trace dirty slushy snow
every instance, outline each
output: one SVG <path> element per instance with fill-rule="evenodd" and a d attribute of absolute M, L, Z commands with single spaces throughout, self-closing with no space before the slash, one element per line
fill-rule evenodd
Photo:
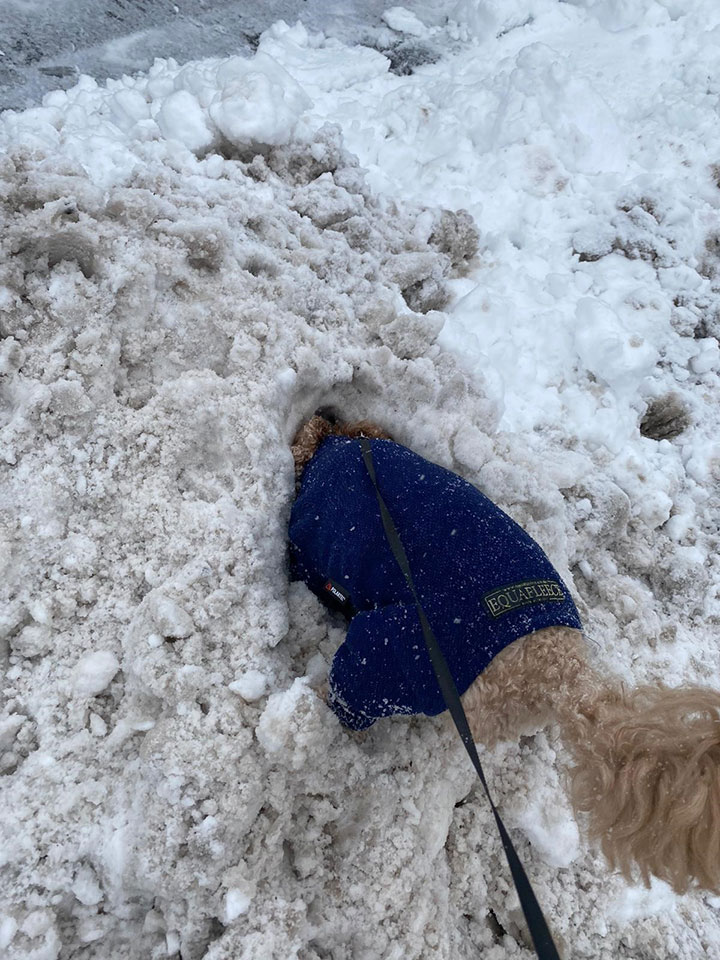
<path fill-rule="evenodd" d="M 279 22 L 264 34 L 254 58 L 156 64 L 147 75 L 49 94 L 41 107 L 0 117 L 0 538 L 0 655 L 3 659 L 0 950 L 12 960 L 111 958 L 401 960 L 484 956 L 491 960 L 532 955 L 495 827 L 460 744 L 441 719 L 393 718 L 358 736 L 348 735 L 317 695 L 344 630 L 301 584 L 287 583 L 286 528 L 295 485 L 288 444 L 298 424 L 322 404 L 381 422 L 403 443 L 479 485 L 538 539 L 575 593 L 597 663 L 627 680 L 718 683 L 718 565 L 718 291 L 717 10 L 710 2 L 459 2 L 445 26 L 425 26 L 420 11 L 394 6 L 385 13 L 386 42 L 416 51 L 412 73 L 390 72 L 387 56 Z M 572 817 L 563 788 L 567 757 L 552 726 L 483 754 L 489 779 L 558 941 L 574 957 L 720 958 L 718 898 L 629 885 L 612 873 Z M 446 51 L 441 61 L 422 64 L 422 49 Z"/>

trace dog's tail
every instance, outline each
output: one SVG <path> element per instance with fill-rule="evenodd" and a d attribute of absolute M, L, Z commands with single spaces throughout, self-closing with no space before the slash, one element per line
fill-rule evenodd
<path fill-rule="evenodd" d="M 580 706 L 564 723 L 569 744 L 575 755 L 576 765 L 572 773 L 572 793 L 576 812 L 588 813 L 591 836 L 599 841 L 611 865 L 620 869 L 629 880 L 635 863 L 647 885 L 651 874 L 669 883 L 680 894 L 695 880 L 704 889 L 720 891 L 720 694 L 709 689 L 644 687 L 628 691 L 604 691 Z"/>

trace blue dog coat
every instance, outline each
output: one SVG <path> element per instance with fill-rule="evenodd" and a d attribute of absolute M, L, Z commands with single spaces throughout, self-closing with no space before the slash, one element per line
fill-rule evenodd
<path fill-rule="evenodd" d="M 461 696 L 499 651 L 523 635 L 558 624 L 581 629 L 581 622 L 567 588 L 539 545 L 504 512 L 464 479 L 391 441 L 372 439 L 371 444 L 378 485 L 401 538 L 422 604 Z M 438 714 L 446 708 L 425 645 L 415 603 L 385 536 L 375 492 L 357 439 L 326 437 L 305 469 L 299 494 L 292 508 L 289 533 L 293 579 L 302 579 L 324 602 L 347 599 L 353 610 L 347 636 L 335 655 L 329 677 L 329 703 L 344 725 L 356 730 L 367 728 L 378 718 L 394 714 Z"/>

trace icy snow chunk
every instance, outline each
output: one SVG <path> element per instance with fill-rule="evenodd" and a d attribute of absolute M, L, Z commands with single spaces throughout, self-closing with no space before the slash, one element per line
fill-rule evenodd
<path fill-rule="evenodd" d="M 260 671 L 254 669 L 250 669 L 228 685 L 229 689 L 233 692 L 238 694 L 246 701 L 251 702 L 259 699 L 266 693 L 268 682 L 266 675 Z"/>
<path fill-rule="evenodd" d="M 453 455 L 460 465 L 467 467 L 477 472 L 492 457 L 492 441 L 488 436 L 472 424 L 462 425 L 452 437 L 452 445 Z"/>
<path fill-rule="evenodd" d="M 456 799 L 454 784 L 438 783 L 428 787 L 427 795 L 424 799 L 419 827 L 419 832 L 423 839 L 427 856 L 430 861 L 434 860 L 446 843 L 450 826 L 453 816 Z"/>
<path fill-rule="evenodd" d="M 61 566 L 67 572 L 89 575 L 93 572 L 98 553 L 96 544 L 89 538 L 81 534 L 73 534 L 64 541 L 61 559 Z"/>
<path fill-rule="evenodd" d="M 643 495 L 636 508 L 636 513 L 647 525 L 649 529 L 655 529 L 666 523 L 670 517 L 673 501 L 666 493 L 659 489 L 643 490 Z"/>
<path fill-rule="evenodd" d="M 649 375 L 655 367 L 658 357 L 657 351 L 639 335 L 628 331 L 617 313 L 604 301 L 591 297 L 584 297 L 577 302 L 576 309 L 577 327 L 575 333 L 575 345 L 580 358 L 587 369 L 618 392 L 633 391 L 644 377 Z"/>
<path fill-rule="evenodd" d="M 615 32 L 626 31 L 635 26 L 648 26 L 653 20 L 662 22 L 667 15 L 662 7 L 673 7 L 673 0 L 661 0 L 656 4 L 643 0 L 604 0 L 604 2 L 595 2 L 587 4 L 588 14 L 597 18 L 600 25 L 609 32 Z M 681 11 L 686 12 L 684 5 Z"/>
<path fill-rule="evenodd" d="M 325 755 L 332 741 L 339 733 L 337 720 L 309 686 L 307 677 L 295 678 L 289 689 L 270 695 L 255 731 L 258 741 L 272 760 L 297 770 L 319 762 L 319 758 Z"/>
<path fill-rule="evenodd" d="M 145 98 L 137 89 L 123 89 L 114 94 L 108 104 L 113 121 L 124 130 L 129 131 L 140 121 L 150 118 L 150 111 L 148 103 Z"/>
<path fill-rule="evenodd" d="M 676 542 L 681 542 L 692 528 L 695 522 L 695 517 L 693 513 L 688 512 L 686 513 L 677 513 L 671 516 L 662 529 L 670 538 Z"/>
<path fill-rule="evenodd" d="M 580 262 L 595 262 L 611 253 L 616 236 L 616 232 L 610 224 L 592 223 L 584 226 L 575 233 L 572 238 L 573 252 L 577 254 Z"/>
<path fill-rule="evenodd" d="M 76 381 L 61 378 L 51 385 L 51 397 L 52 411 L 60 418 L 67 418 L 71 420 L 88 413 L 94 409 L 81 384 Z"/>
<path fill-rule="evenodd" d="M 256 733 L 259 741 L 268 753 L 275 753 L 288 746 L 293 734 L 293 715 L 304 697 L 315 696 L 308 687 L 306 678 L 296 678 L 289 689 L 271 695 L 259 722 Z"/>
<path fill-rule="evenodd" d="M 465 28 L 464 33 L 479 38 L 484 38 L 495 34 L 501 30 L 500 12 L 499 7 L 508 8 L 512 16 L 511 23 L 518 23 L 518 0 L 474 0 L 460 0 L 451 10 L 449 16 L 456 23 Z"/>
<path fill-rule="evenodd" d="M 322 653 L 317 652 L 309 659 L 306 665 L 306 676 L 310 684 L 314 686 L 319 683 L 327 677 L 328 669 L 328 663 Z"/>
<path fill-rule="evenodd" d="M 330 37 L 310 36 L 306 28 L 299 21 L 291 27 L 282 20 L 275 23 L 262 35 L 257 54 L 265 54 L 282 63 L 285 69 L 306 89 L 319 88 L 326 91 L 336 91 L 348 89 L 386 74 L 388 70 L 388 61 L 382 54 L 365 46 L 348 46 Z"/>
<path fill-rule="evenodd" d="M 377 331 L 380 338 L 397 356 L 404 358 L 410 358 L 423 355 L 431 344 L 437 340 L 444 324 L 445 318 L 444 314 L 432 311 L 423 316 L 415 314 L 402 314 L 388 323 L 378 326 Z"/>
<path fill-rule="evenodd" d="M 300 116 L 311 104 L 311 100 L 287 72 L 270 55 L 258 53 L 252 61 L 239 57 L 233 57 L 221 64 L 217 72 L 217 79 L 221 87 L 219 97 L 209 107 L 210 116 L 224 136 L 232 143 L 238 145 L 256 144 L 277 145 L 287 143 L 293 136 Z"/>
<path fill-rule="evenodd" d="M 95 697 L 106 688 L 120 668 L 120 664 L 114 654 L 109 651 L 95 651 L 84 656 L 79 660 L 74 669 L 72 679 L 72 683 L 75 693 L 82 697 Z"/>
<path fill-rule="evenodd" d="M 186 90 L 178 90 L 169 95 L 163 102 L 156 119 L 161 132 L 166 138 L 178 140 L 195 153 L 209 147 L 215 136 L 207 123 L 206 115 L 195 96 Z"/>
<path fill-rule="evenodd" d="M 362 214 L 364 205 L 363 198 L 335 185 L 333 175 L 327 171 L 308 184 L 300 187 L 296 190 L 292 205 L 301 215 L 309 217 L 315 224 L 323 228 L 348 220 L 352 216 Z"/>
<path fill-rule="evenodd" d="M 388 9 L 382 14 L 382 18 L 389 27 L 396 32 L 403 33 L 418 37 L 424 36 L 428 33 L 428 29 L 414 13 L 405 7 L 401 6 L 396 6 Z"/>
<path fill-rule="evenodd" d="M 15 714 L 0 720 L 0 750 L 4 750 L 11 747 L 18 732 L 27 718 L 23 715 L 19 714 Z"/>
<path fill-rule="evenodd" d="M 297 372 L 293 369 L 288 367 L 278 372 L 276 380 L 280 389 L 283 393 L 290 393 L 297 380 Z"/>
<path fill-rule="evenodd" d="M 91 712 L 89 719 L 90 729 L 93 736 L 98 737 L 104 737 L 107 733 L 107 725 L 103 719 L 97 714 Z"/>
<path fill-rule="evenodd" d="M 30 658 L 43 655 L 51 649 L 52 643 L 50 627 L 44 624 L 32 624 L 22 629 L 10 642 L 14 653 L 24 657 Z"/>
<path fill-rule="evenodd" d="M 0 948 L 5 948 L 9 946 L 12 941 L 17 930 L 17 922 L 12 916 L 5 916 L 0 919 Z"/>
<path fill-rule="evenodd" d="M 558 794 L 551 797 L 546 794 L 529 801 L 517 820 L 533 846 L 539 851 L 545 862 L 555 867 L 567 867 L 578 857 L 580 850 L 580 839 L 578 827 L 569 808 Z"/>
<path fill-rule="evenodd" d="M 74 881 L 71 888 L 77 899 L 84 905 L 93 905 L 99 903 L 103 897 L 103 893 L 93 869 L 87 864 L 82 864 L 78 870 Z"/>
<path fill-rule="evenodd" d="M 706 484 L 712 475 L 717 475 L 717 465 L 720 461 L 720 444 L 714 443 L 709 444 L 700 438 L 692 448 L 692 452 L 685 464 L 685 469 L 687 474 L 701 484 Z"/>
<path fill-rule="evenodd" d="M 194 623 L 190 615 L 177 602 L 162 594 L 154 593 L 149 598 L 149 608 L 151 616 L 163 637 L 178 638 L 184 638 L 190 635 L 194 629 Z"/>
<path fill-rule="evenodd" d="M 565 169 L 589 174 L 624 170 L 627 164 L 627 152 L 622 134 L 615 117 L 605 101 L 584 77 L 575 74 L 571 61 L 544 44 L 535 42 L 525 47 L 516 56 L 516 65 L 509 78 L 507 92 L 498 105 L 492 129 L 495 149 L 521 143 L 537 143 L 541 132 L 544 140 L 549 135 Z"/>
<path fill-rule="evenodd" d="M 629 886 L 625 887 L 612 906 L 613 913 L 620 923 L 626 923 L 645 918 L 662 914 L 675 913 L 677 904 L 677 898 L 668 884 L 651 876 L 649 888 L 642 886 Z"/>
<path fill-rule="evenodd" d="M 447 303 L 450 295 L 444 282 L 447 261 L 430 252 L 403 252 L 389 258 L 385 271 L 388 279 L 398 284 L 405 300 L 411 310 L 422 313 L 426 313 L 432 310 L 442 310 Z"/>
<path fill-rule="evenodd" d="M 35 622 L 43 624 L 48 627 L 52 619 L 52 610 L 49 601 L 43 599 L 38 600 L 32 600 L 27 604 L 28 612 Z"/>
<path fill-rule="evenodd" d="M 718 361 L 720 357 L 720 346 L 714 337 L 709 337 L 697 341 L 698 353 L 690 362 L 691 369 L 697 374 L 701 375 L 710 372 L 718 366 Z"/>
<path fill-rule="evenodd" d="M 402 290 L 417 282 L 432 276 L 438 270 L 438 258 L 430 252 L 404 252 L 395 255 L 388 259 L 385 270 L 388 278 L 398 284 Z"/>
<path fill-rule="evenodd" d="M 245 892 L 239 888 L 230 888 L 227 893 L 225 903 L 225 923 L 229 923 L 242 914 L 246 913 L 251 902 L 251 897 Z"/>

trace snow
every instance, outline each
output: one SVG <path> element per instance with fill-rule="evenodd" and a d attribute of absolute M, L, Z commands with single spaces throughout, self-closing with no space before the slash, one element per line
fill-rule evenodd
<path fill-rule="evenodd" d="M 234 887 L 227 890 L 226 898 L 225 922 L 229 923 L 248 911 L 252 898 L 240 888 Z"/>
<path fill-rule="evenodd" d="M 643 887 L 630 886 L 618 897 L 615 907 L 617 914 L 624 922 L 628 922 L 659 914 L 665 911 L 674 913 L 677 907 L 677 900 L 669 886 L 662 881 L 652 878 L 650 889 Z"/>
<path fill-rule="evenodd" d="M 172 599 L 159 593 L 154 592 L 148 599 L 149 612 L 162 637 L 173 638 L 186 638 L 194 631 L 194 624 L 190 614 Z"/>
<path fill-rule="evenodd" d="M 217 72 L 217 79 L 222 84 L 220 101 L 211 103 L 209 111 L 220 132 L 233 143 L 278 145 L 289 141 L 295 131 L 297 120 L 310 102 L 301 90 L 273 59 L 259 53 L 252 59 L 250 69 L 247 60 L 234 58 L 221 64 Z"/>
<path fill-rule="evenodd" d="M 251 701 L 257 700 L 264 696 L 267 690 L 268 682 L 267 676 L 260 671 L 251 669 L 246 671 L 239 677 L 229 684 L 229 689 L 238 694 L 246 700 Z"/>
<path fill-rule="evenodd" d="M 84 655 L 78 662 L 73 672 L 72 682 L 75 695 L 82 697 L 94 697 L 104 691 L 120 668 L 120 663 L 114 654 L 109 651 L 98 651 Z"/>
<path fill-rule="evenodd" d="M 417 37 L 421 37 L 427 34 L 427 29 L 422 21 L 412 11 L 405 7 L 401 6 L 397 6 L 386 9 L 383 13 L 382 18 L 387 25 L 394 31 L 411 35 Z"/>
<path fill-rule="evenodd" d="M 3 873 L 0 944 L 10 960 L 108 955 L 220 960 L 268 956 L 412 958 L 486 955 L 493 960 L 531 955 L 493 821 L 459 743 L 442 720 L 393 718 L 356 737 L 346 734 L 317 694 L 343 632 L 301 584 L 287 584 L 286 527 L 295 485 L 289 443 L 297 426 L 320 405 L 379 421 L 407 445 L 477 483 L 539 540 L 575 593 L 598 663 L 629 682 L 717 682 L 720 563 L 718 559 L 718 255 L 717 54 L 720 13 L 711 2 L 458 0 L 443 24 L 420 6 L 387 8 L 382 31 L 443 53 L 401 73 L 380 52 L 279 22 L 263 34 L 254 57 L 156 63 L 147 74 L 53 92 L 35 109 L 0 116 L 0 584 L 0 655 L 5 671 L 0 732 Z M 482 754 L 490 783 L 558 940 L 576 957 L 720 958 L 720 930 L 714 898 L 627 886 L 587 844 L 564 796 L 564 750 L 553 726 Z"/>
<path fill-rule="evenodd" d="M 206 121 L 204 113 L 196 97 L 187 90 L 179 90 L 170 94 L 164 101 L 157 115 L 158 126 L 163 136 L 168 139 L 177 139 L 193 152 L 199 151 L 210 146 L 213 139 L 213 134 Z"/>

